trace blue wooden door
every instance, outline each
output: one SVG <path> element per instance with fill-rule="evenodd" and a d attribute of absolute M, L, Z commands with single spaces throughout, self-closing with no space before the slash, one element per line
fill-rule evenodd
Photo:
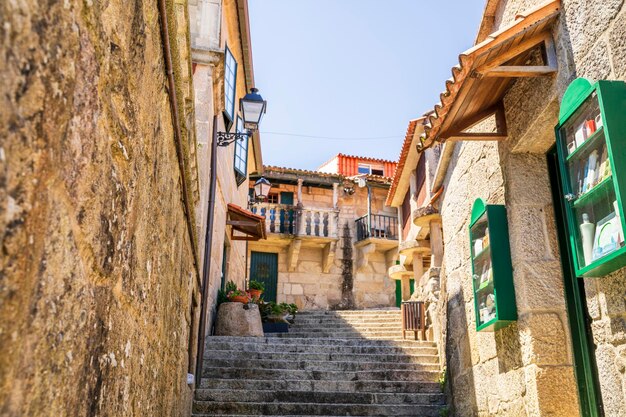
<path fill-rule="evenodd" d="M 261 282 L 265 285 L 265 290 L 263 295 L 263 299 L 268 302 L 271 301 L 276 302 L 277 292 L 278 264 L 278 256 L 276 253 L 254 252 L 251 253 L 250 276 L 250 280 L 255 280 Z"/>

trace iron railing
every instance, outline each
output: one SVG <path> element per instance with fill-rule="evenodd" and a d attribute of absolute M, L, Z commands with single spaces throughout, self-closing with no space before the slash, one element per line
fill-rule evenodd
<path fill-rule="evenodd" d="M 361 217 L 356 220 L 357 241 L 364 240 L 370 238 L 374 238 L 395 240 L 398 239 L 398 222 L 397 217 L 393 216 L 371 214 L 373 215 L 366 215 Z"/>

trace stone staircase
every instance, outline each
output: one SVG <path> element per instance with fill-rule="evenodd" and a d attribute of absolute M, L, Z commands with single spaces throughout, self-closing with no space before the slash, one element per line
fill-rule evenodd
<path fill-rule="evenodd" d="M 408 416 L 437 417 L 446 401 L 437 381 L 440 373 L 436 346 L 432 342 L 402 341 L 400 310 L 364 310 L 360 311 L 313 311 L 299 313 L 289 333 L 260 338 L 215 336 L 207 339 L 204 359 L 203 380 L 196 394 L 193 410 L 194 416 L 249 416 L 256 415 L 279 416 Z"/>

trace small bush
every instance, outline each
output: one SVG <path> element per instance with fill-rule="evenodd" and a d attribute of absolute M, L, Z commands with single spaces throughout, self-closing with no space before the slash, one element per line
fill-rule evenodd
<path fill-rule="evenodd" d="M 265 289 L 265 287 L 264 283 L 254 280 L 250 280 L 249 285 L 249 289 L 256 290 L 264 291 Z"/>

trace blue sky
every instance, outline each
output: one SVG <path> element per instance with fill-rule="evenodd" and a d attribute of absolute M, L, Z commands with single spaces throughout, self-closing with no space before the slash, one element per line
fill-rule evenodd
<path fill-rule="evenodd" d="M 397 160 L 409 120 L 419 116 L 433 107 L 451 74 L 450 69 L 457 64 L 459 53 L 473 45 L 485 0 L 249 0 L 250 20 L 256 87 L 268 102 L 267 113 L 260 127 L 264 164 L 307 169 L 314 169 L 337 153 L 343 153 Z M 317 138 L 283 135 L 285 133 L 312 136 Z M 320 137 L 343 138 L 347 139 L 324 139 Z"/>

